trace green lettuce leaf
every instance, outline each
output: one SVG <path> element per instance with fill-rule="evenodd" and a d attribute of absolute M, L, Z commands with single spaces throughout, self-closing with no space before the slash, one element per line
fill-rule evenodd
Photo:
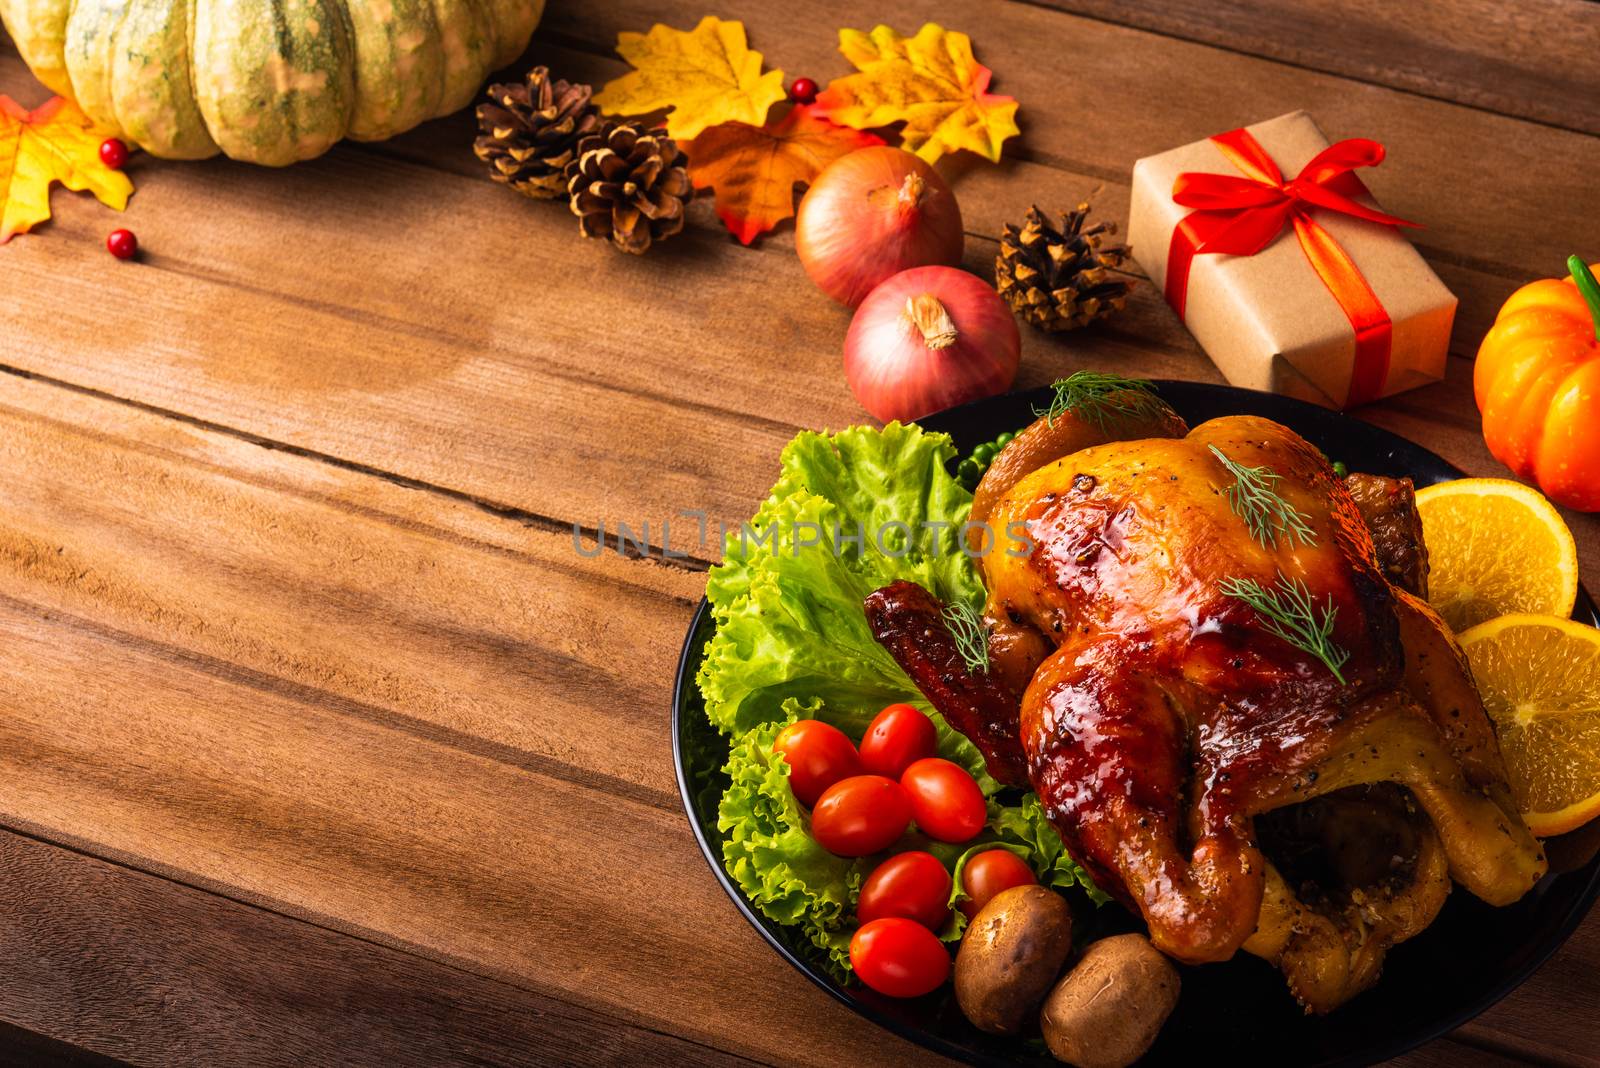
<path fill-rule="evenodd" d="M 887 704 L 905 700 L 927 708 L 918 690 L 872 636 L 861 606 L 868 593 L 899 578 L 917 581 L 942 600 L 980 604 L 984 593 L 972 562 L 961 549 L 960 527 L 970 511 L 971 496 L 945 469 L 955 450 L 948 437 L 893 422 L 882 430 L 859 426 L 831 435 L 802 432 L 782 451 L 779 480 L 746 529 L 728 534 L 724 562 L 711 569 L 707 592 L 718 627 L 697 677 L 711 722 L 732 736 L 772 719 L 786 697 L 821 697 L 830 708 L 856 710 L 870 717 Z"/>
<path fill-rule="evenodd" d="M 965 600 L 977 607 L 983 601 L 983 587 L 965 551 L 959 529 L 968 517 L 973 495 L 948 473 L 946 463 L 957 454 L 948 435 L 929 433 L 914 425 L 891 423 L 883 429 L 853 427 L 832 435 L 802 431 L 786 446 L 780 457 L 780 476 L 771 494 L 744 528 L 727 533 L 723 562 L 712 569 L 707 592 L 717 622 L 723 622 L 750 588 L 753 561 L 773 556 L 808 557 L 838 544 L 838 561 L 875 589 L 898 578 L 916 581 L 945 600 Z M 820 498 L 823 505 L 802 515 L 782 507 L 800 495 Z M 823 546 L 795 544 L 817 536 L 820 530 Z M 797 522 L 816 523 L 798 534 Z"/>
<path fill-rule="evenodd" d="M 742 593 L 723 609 L 714 638 L 708 643 L 698 679 L 711 722 L 726 733 L 737 735 L 774 718 L 786 697 L 818 697 L 836 708 L 877 709 L 916 693 L 909 679 L 870 633 L 861 604 L 877 585 L 857 572 L 827 546 L 798 551 L 757 551 L 739 566 Z M 779 530 L 790 530 L 795 523 L 827 521 L 837 510 L 830 502 L 802 490 L 763 508 L 765 520 Z"/>
<path fill-rule="evenodd" d="M 877 587 L 895 579 L 912 579 L 946 601 L 963 600 L 978 608 L 984 600 L 984 591 L 971 559 L 965 554 L 960 529 L 969 517 L 973 495 L 949 474 L 947 464 L 957 453 L 948 435 L 927 433 L 918 426 L 892 423 L 880 430 L 858 426 L 831 435 L 803 432 L 790 442 L 780 459 L 781 475 L 770 500 L 778 500 L 800 489 L 834 503 L 841 532 L 861 531 L 863 548 L 846 559 Z"/>
<path fill-rule="evenodd" d="M 801 433 L 783 450 L 779 481 L 744 531 L 729 534 L 722 563 L 712 569 L 707 592 L 717 625 L 697 677 L 709 720 L 733 740 L 725 769 L 730 781 L 718 808 L 725 866 L 750 901 L 768 917 L 799 929 L 841 975 L 849 971 L 848 948 L 860 884 L 882 857 L 847 859 L 828 854 L 810 837 L 808 816 L 788 786 L 788 766 L 771 749 L 778 731 L 797 718 L 820 718 L 857 740 L 884 705 L 907 702 L 928 713 L 937 728 L 939 754 L 967 768 L 989 799 L 990 825 L 975 843 L 956 845 L 934 842 L 913 829 L 888 852 L 926 849 L 953 871 L 958 900 L 962 865 L 972 853 L 1002 845 L 1032 865 L 1042 884 L 1104 898 L 1067 852 L 1032 793 L 1006 804 L 974 744 L 948 727 L 870 632 L 862 603 L 872 591 L 897 579 L 915 580 L 944 601 L 980 605 L 985 593 L 972 562 L 962 550 L 960 528 L 970 512 L 971 496 L 946 470 L 955 450 L 946 436 L 892 423 L 884 429 L 852 428 L 832 435 Z M 958 913 L 940 937 L 958 939 L 965 919 Z"/>

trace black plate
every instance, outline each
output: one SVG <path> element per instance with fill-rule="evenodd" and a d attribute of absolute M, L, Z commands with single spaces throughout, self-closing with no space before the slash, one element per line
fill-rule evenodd
<path fill-rule="evenodd" d="M 1457 887 L 1428 931 L 1391 951 L 1379 984 L 1327 1017 L 1307 1017 L 1293 1003 L 1277 970 L 1245 953 L 1223 964 L 1184 969 L 1181 1002 L 1143 1064 L 1193 1065 L 1198 1050 L 1206 1060 L 1315 1066 L 1370 1065 L 1445 1034 L 1504 997 L 1543 963 L 1577 927 L 1600 891 L 1600 856 L 1573 870 L 1548 876 L 1517 904 L 1496 910 Z M 721 863 L 716 816 L 727 740 L 708 723 L 694 678 L 714 624 L 703 600 L 683 647 L 674 695 L 673 735 L 677 776 L 690 823 L 714 875 L 744 916 L 787 961 L 850 1009 L 916 1043 L 972 1065 L 1057 1065 L 1040 1043 L 989 1037 L 967 1024 L 947 987 L 922 999 L 899 1001 L 835 982 L 820 965 L 820 955 L 803 939 L 758 913 L 731 882 Z M 1439 455 L 1367 423 L 1288 398 L 1216 385 L 1163 381 L 1159 391 L 1192 425 L 1225 414 L 1258 414 L 1285 423 L 1353 470 L 1412 478 L 1420 486 L 1463 476 Z M 951 434 L 961 452 L 1032 421 L 1032 409 L 1047 400 L 1048 390 L 1036 390 L 976 402 L 920 420 L 926 428 Z M 1589 595 L 1581 591 L 1575 618 L 1600 625 Z M 1107 905 L 1101 923 L 1128 923 L 1117 905 Z"/>

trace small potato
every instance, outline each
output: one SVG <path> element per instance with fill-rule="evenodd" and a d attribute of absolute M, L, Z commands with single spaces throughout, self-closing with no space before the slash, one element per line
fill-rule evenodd
<path fill-rule="evenodd" d="M 1070 908 L 1058 893 L 1038 885 L 1014 887 L 995 895 L 972 920 L 962 940 L 954 968 L 954 988 L 959 1005 L 972 1024 L 987 1033 L 1015 1035 L 1056 980 L 1071 950 L 1072 918 Z"/>
<path fill-rule="evenodd" d="M 1078 964 L 1051 990 L 1041 1012 L 1041 1027 L 1047 1045 L 1056 1058 L 1082 1068 L 1124 1068 L 1146 1054 L 1179 999 L 1179 977 L 1174 965 L 1141 934 L 1125 934 L 1096 941 L 1087 948 Z"/>

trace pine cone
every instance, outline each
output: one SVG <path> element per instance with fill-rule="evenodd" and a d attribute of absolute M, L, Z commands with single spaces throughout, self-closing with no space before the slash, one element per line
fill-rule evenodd
<path fill-rule="evenodd" d="M 1100 247 L 1102 236 L 1116 233 L 1115 223 L 1102 222 L 1083 228 L 1089 205 L 1081 202 L 1073 212 L 1063 214 L 1060 230 L 1049 225 L 1037 207 L 1030 208 L 1022 228 L 1006 224 L 996 265 L 996 288 L 1016 313 L 1032 325 L 1048 331 L 1062 331 L 1080 327 L 1124 307 L 1129 286 L 1126 280 L 1109 277 L 1108 269 L 1120 266 L 1128 252 L 1123 246 Z"/>
<path fill-rule="evenodd" d="M 572 211 L 580 218 L 580 231 L 588 238 L 609 238 L 618 249 L 635 254 L 644 253 L 652 243 L 680 232 L 684 225 L 686 199 L 693 193 L 682 152 L 662 128 L 648 129 L 636 122 L 608 123 L 580 143 L 577 158 L 567 167 L 568 189 Z"/>
<path fill-rule="evenodd" d="M 547 67 L 537 66 L 529 72 L 524 83 L 495 84 L 487 90 L 492 103 L 481 104 L 476 112 L 481 134 L 474 142 L 474 153 L 491 167 L 491 177 L 532 198 L 547 199 L 564 195 L 566 187 L 565 168 L 574 158 L 579 140 L 597 130 L 601 121 L 591 101 L 592 89 L 587 85 L 550 80 Z"/>

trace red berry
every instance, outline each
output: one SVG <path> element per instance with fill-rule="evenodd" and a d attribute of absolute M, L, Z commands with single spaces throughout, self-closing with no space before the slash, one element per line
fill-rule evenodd
<path fill-rule="evenodd" d="M 129 260 L 134 257 L 138 249 L 137 239 L 133 233 L 126 229 L 119 229 L 111 232 L 106 239 L 106 247 L 113 256 L 121 260 Z"/>
<path fill-rule="evenodd" d="M 801 104 L 811 104 L 815 99 L 818 92 L 818 86 L 814 80 L 804 77 L 799 77 L 794 80 L 790 88 L 790 98 L 795 102 Z"/>
<path fill-rule="evenodd" d="M 101 143 L 98 150 L 99 158 L 106 167 L 115 170 L 120 170 L 126 163 L 129 153 L 127 147 L 124 142 L 116 138 L 108 138 Z"/>

